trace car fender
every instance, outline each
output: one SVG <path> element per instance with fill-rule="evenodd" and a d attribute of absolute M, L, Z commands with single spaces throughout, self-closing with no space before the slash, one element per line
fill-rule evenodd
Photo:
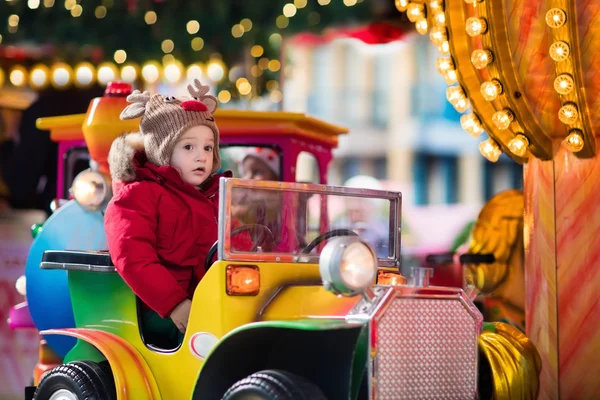
<path fill-rule="evenodd" d="M 111 367 L 117 391 L 117 400 L 127 400 L 135 398 L 135 400 L 161 400 L 161 396 L 151 370 L 139 352 L 130 344 L 122 338 L 112 333 L 93 329 L 71 329 L 54 329 L 42 331 L 42 335 L 63 335 L 82 340 L 92 345 L 105 356 Z"/>
<path fill-rule="evenodd" d="M 357 357 L 357 349 L 366 336 L 361 334 L 365 329 L 365 324 L 326 319 L 308 319 L 310 320 L 267 321 L 248 324 L 234 330 L 222 338 L 208 356 L 200 371 L 192 400 L 221 399 L 226 390 L 239 380 L 257 371 L 268 369 L 284 370 L 304 377 L 319 386 L 329 400 L 348 399 L 355 390 L 354 382 L 361 379 L 366 364 L 366 342 L 364 347 L 365 357 Z"/>

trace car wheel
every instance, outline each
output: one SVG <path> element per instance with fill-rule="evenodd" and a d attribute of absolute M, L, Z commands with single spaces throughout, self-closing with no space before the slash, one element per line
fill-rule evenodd
<path fill-rule="evenodd" d="M 116 398 L 114 383 L 110 370 L 100 366 L 94 362 L 86 361 L 78 361 L 59 366 L 46 373 L 41 380 L 35 392 L 33 399 L 36 400 L 115 400 Z"/>
<path fill-rule="evenodd" d="M 223 396 L 222 400 L 326 400 L 325 396 L 317 386 L 304 378 L 288 372 L 279 370 L 265 370 L 253 374 L 235 383 Z"/>

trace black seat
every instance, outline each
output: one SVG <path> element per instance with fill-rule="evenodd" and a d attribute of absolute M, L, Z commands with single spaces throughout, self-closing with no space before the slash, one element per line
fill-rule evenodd
<path fill-rule="evenodd" d="M 90 251 L 68 250 L 48 250 L 44 252 L 40 268 L 45 269 L 54 269 L 77 270 L 101 272 L 116 272 L 108 251 Z"/>

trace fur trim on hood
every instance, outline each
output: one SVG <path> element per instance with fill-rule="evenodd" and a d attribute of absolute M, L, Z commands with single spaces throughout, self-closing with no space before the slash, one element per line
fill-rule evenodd
<path fill-rule="evenodd" d="M 144 139 L 141 133 L 129 133 L 121 136 L 114 140 L 109 151 L 108 160 L 112 182 L 119 181 L 126 182 L 135 180 L 136 173 L 134 163 L 134 157 L 137 152 L 144 151 Z"/>

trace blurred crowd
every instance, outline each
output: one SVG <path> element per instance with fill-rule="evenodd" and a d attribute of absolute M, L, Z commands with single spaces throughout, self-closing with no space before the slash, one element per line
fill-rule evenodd
<path fill-rule="evenodd" d="M 29 209 L 40 209 L 50 213 L 49 205 L 56 196 L 57 150 L 57 144 L 51 141 L 49 131 L 42 131 L 36 128 L 36 120 L 41 117 L 45 117 L 85 113 L 91 100 L 95 97 L 102 95 L 102 90 L 99 86 L 85 90 L 79 89 L 61 90 L 47 89 L 40 92 L 36 100 L 23 110 L 16 109 L 6 102 L 0 105 L 0 208 Z"/>

